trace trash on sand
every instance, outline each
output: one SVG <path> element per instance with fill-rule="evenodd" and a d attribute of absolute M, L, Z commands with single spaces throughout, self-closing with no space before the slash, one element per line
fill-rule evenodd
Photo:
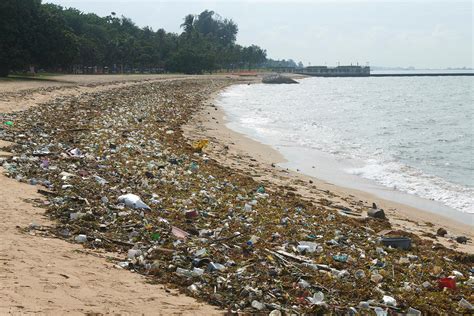
<path fill-rule="evenodd" d="M 185 231 L 178 228 L 174 226 L 172 226 L 172 233 L 176 238 L 181 239 L 186 239 L 189 235 L 189 233 L 185 232 Z"/>
<path fill-rule="evenodd" d="M 118 197 L 118 202 L 124 204 L 128 207 L 135 209 L 143 209 L 150 210 L 150 207 L 145 204 L 140 198 L 140 197 L 134 194 L 129 193 Z"/>
<path fill-rule="evenodd" d="M 319 305 L 323 303 L 324 299 L 324 294 L 320 291 L 315 293 L 314 294 L 312 297 L 307 297 L 307 299 L 311 304 L 315 305 Z"/>
<path fill-rule="evenodd" d="M 397 248 L 407 250 L 411 248 L 411 239 L 407 237 L 383 237 L 381 241 L 384 246 L 389 246 L 393 248 Z"/>
<path fill-rule="evenodd" d="M 392 297 L 387 295 L 384 295 L 382 301 L 383 299 L 384 304 L 388 305 L 389 306 L 396 306 L 397 304 L 396 300 Z"/>
<path fill-rule="evenodd" d="M 192 144 L 192 148 L 196 151 L 200 152 L 208 146 L 209 142 L 209 140 L 205 139 L 201 139 L 203 140 L 198 140 L 193 142 Z"/>
<path fill-rule="evenodd" d="M 75 241 L 79 243 L 83 243 L 87 242 L 87 236 L 83 234 L 80 234 L 75 237 Z"/>
<path fill-rule="evenodd" d="M 380 219 L 386 219 L 386 217 L 385 213 L 383 209 L 378 209 L 374 204 L 375 208 L 372 208 L 367 211 L 367 215 L 370 217 Z"/>
<path fill-rule="evenodd" d="M 474 310 L 474 308 L 473 304 L 472 304 L 463 298 L 459 301 L 459 306 L 468 310 Z"/>
<path fill-rule="evenodd" d="M 256 300 L 254 300 L 253 302 L 252 300 L 251 306 L 256 309 L 259 310 L 263 310 L 265 308 L 265 304 L 262 303 Z"/>
<path fill-rule="evenodd" d="M 439 288 L 444 289 L 442 288 L 456 289 L 456 283 L 455 279 L 446 277 L 448 278 L 442 278 L 438 280 L 438 284 Z"/>
<path fill-rule="evenodd" d="M 62 98 L 22 112 L 0 115 L 0 122 L 15 121 L 15 128 L 0 128 L 0 139 L 11 142 L 12 156 L 2 162 L 6 174 L 13 179 L 35 184 L 46 200 L 44 204 L 54 224 L 29 232 L 61 238 L 115 254 L 117 266 L 146 276 L 153 282 L 165 283 L 235 314 L 256 313 L 278 315 L 379 313 L 386 316 L 387 311 L 403 314 L 411 307 L 427 314 L 465 312 L 470 305 L 474 272 L 469 256 L 440 245 L 435 240 L 421 239 L 413 233 L 394 229 L 377 206 L 368 214 L 380 219 L 339 215 L 339 210 L 348 210 L 352 213 L 365 214 L 368 208 L 366 203 L 347 196 L 336 197 L 331 191 L 314 188 L 315 197 L 300 197 L 299 186 L 308 186 L 306 181 L 279 181 L 273 184 L 257 166 L 248 172 L 220 164 L 213 152 L 203 154 L 204 142 L 193 148 L 183 133 L 183 124 L 190 121 L 195 112 L 204 108 L 203 100 L 218 89 L 231 83 L 216 78 L 211 86 L 206 78 L 152 82 L 98 92 L 79 98 Z M 413 250 L 382 246 L 381 239 L 387 237 L 410 237 Z M 456 290 L 440 290 L 436 280 L 451 275 L 455 276 Z M 397 306 L 388 306 L 394 302 L 388 298 L 396 299 Z M 246 156 L 236 158 L 248 162 Z"/>

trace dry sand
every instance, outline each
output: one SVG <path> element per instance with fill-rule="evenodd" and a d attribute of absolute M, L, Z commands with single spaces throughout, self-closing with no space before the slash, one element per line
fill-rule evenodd
<path fill-rule="evenodd" d="M 15 81 L 11 80 L 10 81 L 0 80 L 0 112 L 6 113 L 14 111 L 20 111 L 56 98 L 70 96 L 90 92 L 99 92 L 107 89 L 125 87 L 142 83 L 145 81 L 173 80 L 187 77 L 183 75 L 75 75 L 63 75 L 65 76 L 52 77 L 58 79 L 46 80 L 31 80 L 33 79 Z"/>
<path fill-rule="evenodd" d="M 34 314 L 60 315 L 65 314 L 81 315 L 95 313 L 103 314 L 142 315 L 212 315 L 221 313 L 212 306 L 198 302 L 194 299 L 157 285 L 147 284 L 145 277 L 116 267 L 105 259 L 113 254 L 86 251 L 82 246 L 68 243 L 62 240 L 29 235 L 21 231 L 31 223 L 47 226 L 51 224 L 44 216 L 44 209 L 34 207 L 30 200 L 40 199 L 37 188 L 3 176 L 3 170 L 0 170 L 0 237 L 1 241 L 0 248 L 0 315 L 11 314 L 17 315 Z M 110 83 L 110 81 L 99 86 L 73 86 L 63 90 L 54 90 L 47 93 L 32 93 L 30 100 L 19 105 L 15 100 L 0 101 L 0 112 L 4 112 L 21 109 L 67 94 L 75 94 L 117 87 L 117 83 Z M 9 82 L 6 89 L 0 81 L 0 91 L 13 91 L 20 89 L 45 88 L 36 82 L 27 88 L 22 80 L 15 88 L 15 82 Z M 177 77 L 161 76 L 152 80 L 169 80 Z M 0 142 L 0 149 L 8 145 L 4 142 Z M 137 83 L 124 82 L 119 85 L 128 85 Z M 9 155 L 4 151 L 0 151 L 0 156 Z M 96 76 L 83 76 L 96 80 Z"/>
<path fill-rule="evenodd" d="M 117 75 L 58 75 L 43 77 L 34 77 L 23 79 L 0 79 L 0 93 L 12 91 L 18 91 L 42 88 L 53 88 L 69 86 L 86 85 L 94 85 L 105 84 L 135 81 L 151 80 L 169 77 L 171 75 L 156 75 L 152 74 L 148 75 L 138 74 L 132 74 L 128 75 L 122 74 Z M 181 75 L 175 75 L 177 76 L 184 77 Z"/>
<path fill-rule="evenodd" d="M 454 249 L 468 253 L 474 253 L 474 231 L 471 226 L 459 222 L 442 216 L 396 202 L 381 199 L 369 193 L 341 187 L 300 173 L 289 171 L 274 165 L 285 161 L 284 157 L 277 151 L 271 147 L 253 140 L 226 127 L 225 112 L 215 105 L 215 100 L 211 99 L 207 107 L 201 111 L 185 129 L 185 134 L 191 139 L 206 138 L 210 140 L 210 145 L 206 152 L 213 158 L 225 165 L 235 169 L 239 169 L 253 176 L 257 181 L 293 187 L 303 196 L 312 200 L 327 199 L 332 201 L 336 204 L 349 207 L 361 201 L 368 207 L 374 202 L 381 208 L 385 210 L 387 216 L 395 229 L 400 229 L 414 233 L 423 238 L 430 238 L 426 233 L 436 235 L 436 230 L 440 227 L 444 227 L 451 237 L 463 235 L 471 239 L 467 244 L 460 244 L 449 238 L 438 237 L 435 241 Z"/>

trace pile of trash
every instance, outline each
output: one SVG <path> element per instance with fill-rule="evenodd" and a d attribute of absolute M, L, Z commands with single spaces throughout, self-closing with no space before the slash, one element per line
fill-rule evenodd
<path fill-rule="evenodd" d="M 101 248 L 119 253 L 115 266 L 146 275 L 158 282 L 172 285 L 186 293 L 232 312 L 266 312 L 272 315 L 326 311 L 351 314 L 372 312 L 383 315 L 399 312 L 414 315 L 424 313 L 472 313 L 474 277 L 473 256 L 459 253 L 404 231 L 392 231 L 389 222 L 381 215 L 356 218 L 346 216 L 327 207 L 320 202 L 304 200 L 286 187 L 271 186 L 254 181 L 251 177 L 221 165 L 206 155 L 207 140 L 191 143 L 183 137 L 181 128 L 203 105 L 208 95 L 234 82 L 230 79 L 189 79 L 151 83 L 57 100 L 20 113 L 0 115 L 1 122 L 13 122 L 0 127 L 0 139 L 16 143 L 10 149 L 14 156 L 1 162 L 8 176 L 37 187 L 47 199 L 39 202 L 57 224 L 46 231 L 33 224 L 27 229 L 82 244 L 88 248 Z"/>

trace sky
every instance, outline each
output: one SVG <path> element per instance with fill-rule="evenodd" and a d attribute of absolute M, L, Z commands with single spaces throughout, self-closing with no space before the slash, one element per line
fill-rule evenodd
<path fill-rule="evenodd" d="M 162 28 L 169 32 L 181 33 L 180 25 L 187 14 L 198 14 L 206 9 L 213 10 L 224 18 L 229 18 L 238 24 L 239 30 L 236 42 L 245 46 L 255 44 L 267 50 L 267 56 L 274 59 L 292 59 L 308 65 L 367 64 L 373 66 L 431 68 L 464 67 L 473 67 L 473 5 L 471 1 L 458 1 L 452 0 L 438 1 L 416 0 L 408 1 L 340 1 L 336 0 L 330 1 L 250 1 L 216 0 L 212 1 L 115 0 L 43 0 L 67 7 L 73 7 L 85 12 L 92 12 L 102 16 L 108 15 L 112 12 L 131 18 L 139 27 L 150 26 L 155 30 Z"/>

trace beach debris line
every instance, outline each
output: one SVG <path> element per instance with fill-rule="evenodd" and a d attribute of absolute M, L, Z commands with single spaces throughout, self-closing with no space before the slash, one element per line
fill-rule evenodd
<path fill-rule="evenodd" d="M 459 253 L 405 231 L 394 231 L 387 220 L 369 217 L 353 218 L 339 213 L 339 209 L 331 209 L 330 195 L 314 202 L 301 198 L 292 188 L 257 182 L 246 174 L 224 167 L 201 151 L 196 151 L 182 135 L 181 128 L 202 105 L 207 96 L 232 82 L 228 80 L 199 80 L 189 79 L 147 84 L 54 101 L 14 115 L 16 129 L 0 128 L 0 138 L 15 143 L 11 148 L 14 156 L 4 159 L 3 165 L 7 175 L 20 181 L 36 185 L 45 197 L 40 203 L 55 222 L 55 226 L 41 229 L 25 228 L 39 235 L 53 236 L 82 244 L 86 247 L 118 252 L 115 266 L 142 274 L 232 312 L 277 314 L 329 312 L 345 314 L 377 312 L 381 315 L 387 313 L 467 313 L 473 301 L 474 272 L 472 256 Z M 387 238 L 402 238 L 403 245 L 409 241 L 410 247 L 386 242 Z M 70 133 L 60 132 L 86 126 L 90 127 Z"/>

